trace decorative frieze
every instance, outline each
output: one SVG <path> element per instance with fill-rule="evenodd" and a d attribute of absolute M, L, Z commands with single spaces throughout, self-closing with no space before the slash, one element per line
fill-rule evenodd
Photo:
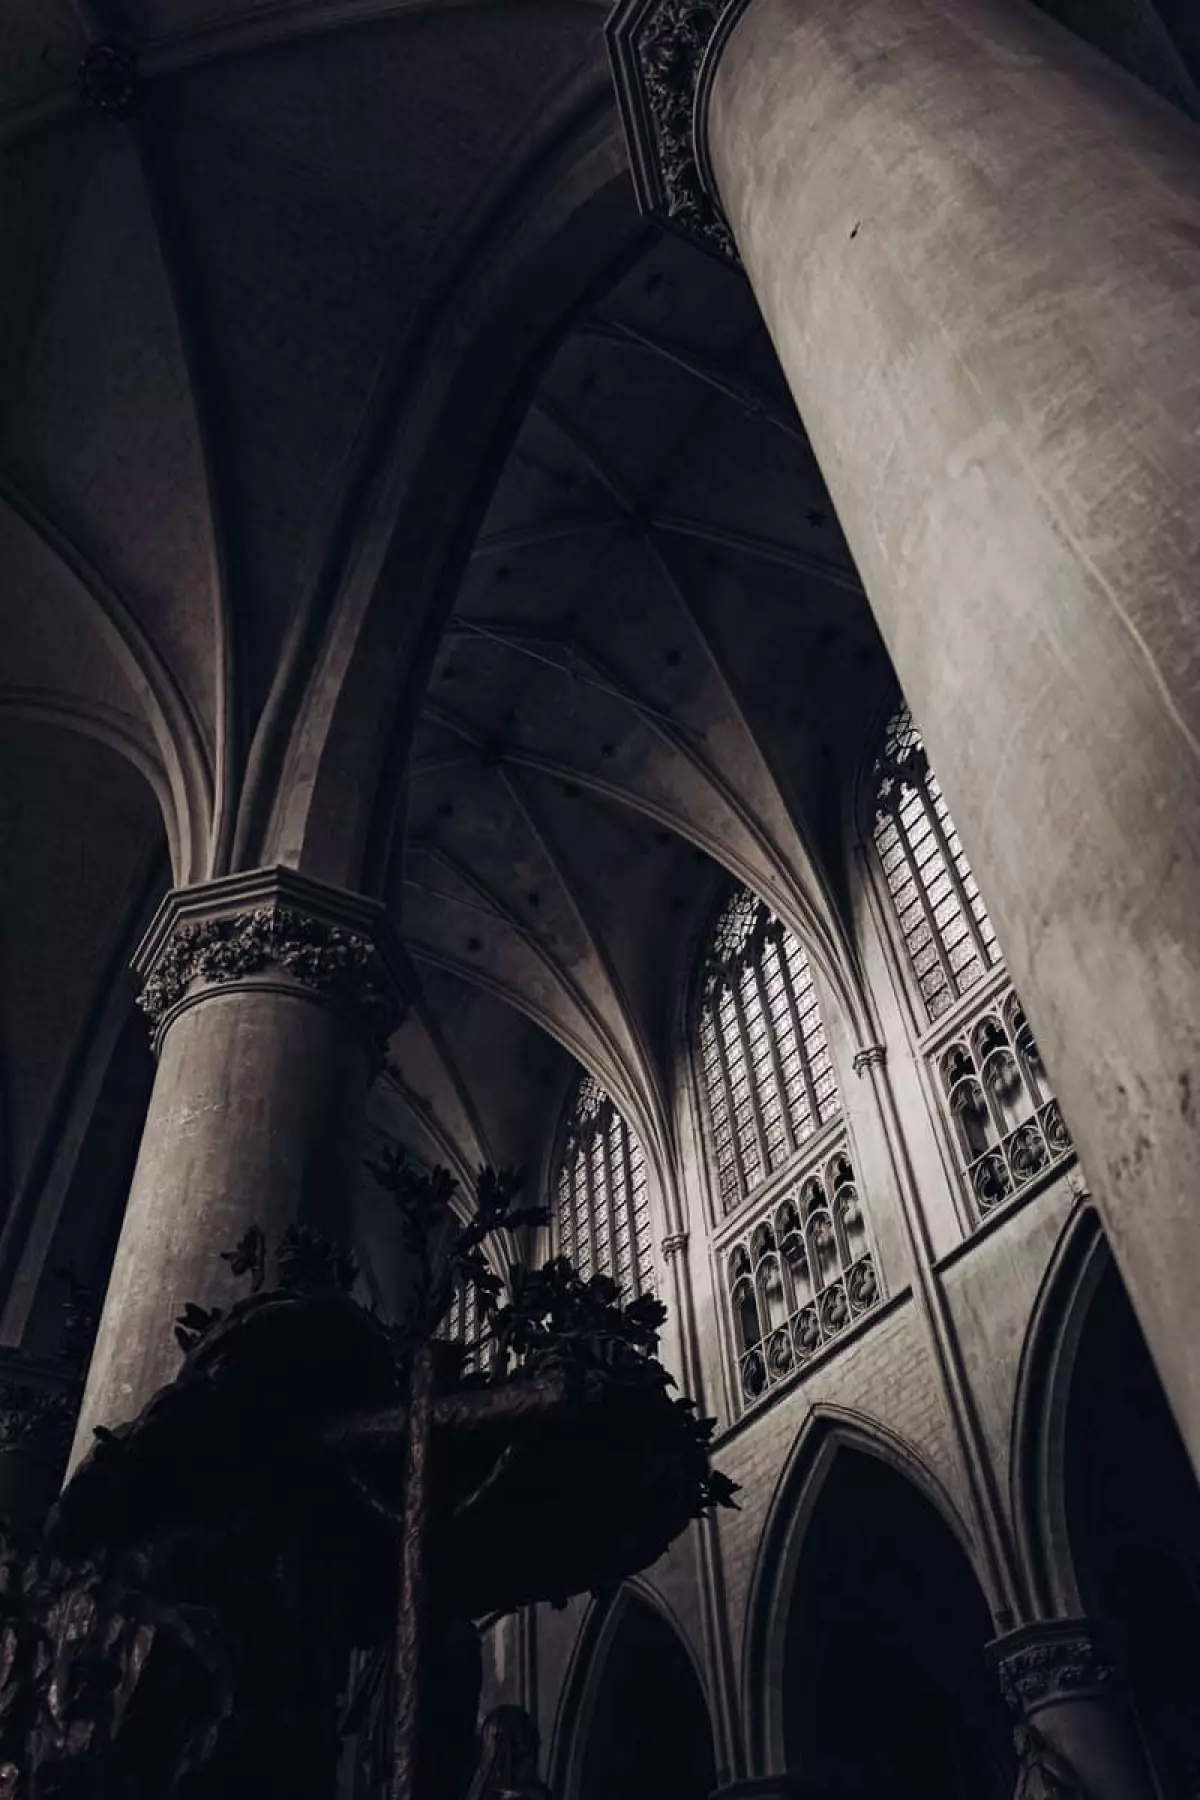
<path fill-rule="evenodd" d="M 1004 1698 L 1014 1714 L 1023 1719 L 1043 1707 L 1071 1699 L 1089 1698 L 1113 1692 L 1121 1683 L 1123 1670 L 1115 1628 L 1106 1622 L 1081 1619 L 1043 1621 L 1020 1628 L 991 1644 L 990 1653 Z"/>
<path fill-rule="evenodd" d="M 728 262 L 737 262 L 737 250 L 707 174 L 705 154 L 697 138 L 696 123 L 702 112 L 714 56 L 741 10 L 743 0 L 622 0 L 608 23 L 608 42 L 638 200 L 642 211 L 677 229 Z"/>
<path fill-rule="evenodd" d="M 387 926 L 378 905 L 307 880 L 287 870 L 266 870 L 169 894 L 134 963 L 143 983 L 139 1004 L 161 1034 L 177 1008 L 209 989 L 224 988 L 273 975 L 348 1012 L 380 1051 L 402 1018 L 401 990 L 393 958 L 386 951 Z"/>

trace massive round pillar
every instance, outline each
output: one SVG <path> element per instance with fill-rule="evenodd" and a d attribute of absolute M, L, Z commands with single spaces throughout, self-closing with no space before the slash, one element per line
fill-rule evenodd
<path fill-rule="evenodd" d="M 1200 1337 L 1194 1326 L 1200 1253 L 1200 590 L 1200 131 L 1022 0 L 625 0 L 611 31 L 639 186 L 649 206 L 744 262 L 902 684 L 920 726 L 1044 1053 L 1135 1307 L 1197 1468 L 1200 1464 Z"/>
<path fill-rule="evenodd" d="M 273 1247 L 293 1222 L 335 1239 L 344 1233 L 359 1172 L 367 1089 L 398 1010 L 398 990 L 377 905 L 280 870 L 268 870 L 177 891 L 168 896 L 138 956 L 143 1005 L 153 1023 L 159 1068 L 88 1377 L 73 1459 L 87 1452 L 95 1425 L 112 1427 L 131 1418 L 179 1366 L 173 1324 L 187 1302 L 225 1305 L 246 1291 L 220 1257 L 257 1224 Z"/>

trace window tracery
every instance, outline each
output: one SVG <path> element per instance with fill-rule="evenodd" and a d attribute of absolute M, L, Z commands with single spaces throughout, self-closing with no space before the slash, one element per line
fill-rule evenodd
<path fill-rule="evenodd" d="M 440 1335 L 446 1339 L 461 1346 L 464 1353 L 463 1371 L 485 1373 L 488 1359 L 486 1319 L 479 1304 L 478 1292 L 473 1281 L 462 1278 L 456 1280 L 450 1305 L 443 1322 Z"/>
<path fill-rule="evenodd" d="M 585 1074 L 578 1085 L 568 1121 L 555 1192 L 555 1249 L 570 1258 L 584 1277 L 602 1273 L 614 1279 L 628 1298 L 655 1290 L 651 1215 L 646 1166 L 642 1148 L 615 1105 L 593 1077 Z"/>
<path fill-rule="evenodd" d="M 919 734 L 907 706 L 902 706 L 889 722 L 875 772 L 875 843 L 909 961 L 931 1024 L 1001 960 L 996 936 Z"/>
<path fill-rule="evenodd" d="M 774 1201 L 757 1223 L 722 1248 L 730 1300 L 742 1400 L 750 1404 L 797 1371 L 879 1301 L 880 1286 L 854 1169 L 844 1145 L 826 1157 Z"/>
<path fill-rule="evenodd" d="M 1005 979 L 999 944 L 908 707 L 902 706 L 886 727 L 884 747 L 875 765 L 875 844 L 910 968 L 930 1024 L 921 1039 L 953 1130 L 961 1166 L 978 1214 L 985 1215 L 1075 1153 L 1017 994 Z M 978 999 L 970 1007 L 960 1002 L 978 988 Z"/>
<path fill-rule="evenodd" d="M 881 1288 L 862 1201 L 844 1131 L 836 1130 L 842 1104 L 809 962 L 796 936 L 750 891 L 740 887 L 727 902 L 715 926 L 701 975 L 697 1029 L 698 1063 L 722 1212 L 735 1215 L 717 1232 L 716 1252 L 728 1308 L 740 1403 L 749 1406 L 798 1373 L 880 1300 Z M 757 1194 L 760 1202 L 743 1218 L 742 1203 Z"/>
<path fill-rule="evenodd" d="M 839 1113 L 841 1102 L 808 960 L 796 936 L 748 889 L 736 890 L 717 922 L 702 976 L 698 1026 L 699 1058 L 721 1205 L 726 1212 L 793 1157 L 802 1144 Z"/>

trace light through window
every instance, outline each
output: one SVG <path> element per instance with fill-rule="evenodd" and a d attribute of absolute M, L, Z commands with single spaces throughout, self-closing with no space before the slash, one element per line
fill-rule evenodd
<path fill-rule="evenodd" d="M 616 1280 L 626 1299 L 654 1290 L 654 1264 L 650 1208 L 645 1159 L 641 1146 L 610 1098 L 590 1075 L 581 1077 L 569 1117 L 555 1195 L 556 1249 L 571 1260 L 585 1278 L 601 1272 Z"/>
<path fill-rule="evenodd" d="M 700 1067 L 707 1104 L 719 1195 L 727 1211 L 791 1158 L 807 1138 L 838 1114 L 841 1104 L 809 963 L 797 937 L 748 889 L 735 892 L 717 922 L 703 972 L 698 1025 Z"/>

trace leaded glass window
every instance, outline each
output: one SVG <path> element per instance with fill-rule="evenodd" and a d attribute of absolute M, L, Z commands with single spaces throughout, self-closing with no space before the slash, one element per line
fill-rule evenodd
<path fill-rule="evenodd" d="M 440 1335 L 450 1341 L 459 1344 L 464 1352 L 464 1371 L 485 1372 L 488 1359 L 487 1348 L 487 1323 L 479 1303 L 475 1284 L 463 1277 L 456 1280 L 450 1305 L 442 1324 Z"/>
<path fill-rule="evenodd" d="M 982 1217 L 1074 1157 L 1074 1150 L 1018 996 L 1004 977 L 1000 948 L 910 712 L 903 706 L 890 721 L 875 772 L 875 841 L 911 969 L 929 1020 L 921 1041 L 953 1132 L 957 1153 L 977 1214 Z M 958 1006 L 960 999 L 978 989 L 972 1003 Z"/>
<path fill-rule="evenodd" d="M 804 1142 L 839 1113 L 841 1103 L 809 963 L 797 938 L 752 892 L 737 889 L 720 915 L 703 971 L 698 1022 L 699 1065 L 706 1101 L 718 1190 L 723 1209 L 728 1211 L 790 1159 Z"/>
<path fill-rule="evenodd" d="M 655 1288 L 652 1230 L 646 1166 L 642 1147 L 610 1098 L 590 1074 L 582 1076 L 569 1116 L 555 1194 L 556 1250 L 570 1259 L 585 1278 L 602 1272 L 616 1281 L 627 1299 Z"/>
<path fill-rule="evenodd" d="M 891 718 L 875 771 L 875 842 L 913 974 L 930 1021 L 934 1021 L 1001 960 L 996 937 L 938 783 L 908 708 L 904 706 Z"/>

